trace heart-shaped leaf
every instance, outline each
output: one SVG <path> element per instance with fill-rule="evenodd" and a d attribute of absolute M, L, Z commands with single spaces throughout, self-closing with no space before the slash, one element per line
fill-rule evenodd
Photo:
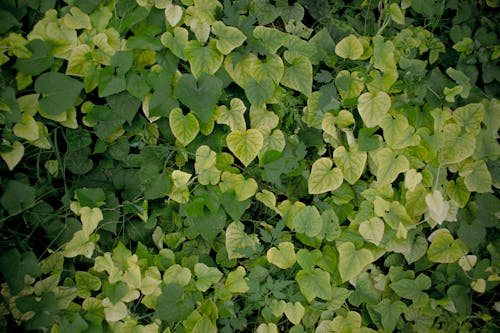
<path fill-rule="evenodd" d="M 315 206 L 307 206 L 297 212 L 293 218 L 293 227 L 296 232 L 304 234 L 309 237 L 315 237 L 319 235 L 323 229 L 323 220 L 318 210 Z"/>
<path fill-rule="evenodd" d="M 245 34 L 235 27 L 227 26 L 220 21 L 216 21 L 212 26 L 212 31 L 218 38 L 216 44 L 217 48 L 222 54 L 226 55 L 236 48 L 242 45 L 246 38 Z"/>
<path fill-rule="evenodd" d="M 196 263 L 194 267 L 194 271 L 197 278 L 195 284 L 199 291 L 204 292 L 208 289 L 215 283 L 219 281 L 223 275 L 216 267 L 210 267 L 205 264 L 201 263 Z"/>
<path fill-rule="evenodd" d="M 285 54 L 285 58 L 289 65 L 285 67 L 285 71 L 281 80 L 281 84 L 285 86 L 298 91 L 302 93 L 306 96 L 310 96 L 313 78 L 312 71 L 312 65 L 310 61 L 307 57 L 299 55 L 292 55 L 288 50 Z"/>
<path fill-rule="evenodd" d="M 353 60 L 357 60 L 362 56 L 363 52 L 363 46 L 360 40 L 355 36 L 351 34 L 340 41 L 335 47 L 335 53 L 339 56 L 343 58 L 347 58 Z"/>
<path fill-rule="evenodd" d="M 428 193 L 425 198 L 425 201 L 428 208 L 429 218 L 433 220 L 436 223 L 440 225 L 444 221 L 446 220 L 448 214 L 449 208 L 449 202 L 444 201 L 441 191 L 435 191 L 432 193 Z"/>
<path fill-rule="evenodd" d="M 82 229 L 86 237 L 89 237 L 91 233 L 93 233 L 97 227 L 98 223 L 103 220 L 102 211 L 96 207 L 92 208 L 88 207 L 82 207 L 79 212 L 82 224 Z"/>
<path fill-rule="evenodd" d="M 24 155 L 24 147 L 21 142 L 16 141 L 11 146 L 12 150 L 7 152 L 4 152 L 0 153 L 0 156 L 5 162 L 11 172 L 14 168 L 21 160 Z"/>
<path fill-rule="evenodd" d="M 342 183 L 343 179 L 343 175 L 341 169 L 337 168 L 332 169 L 333 165 L 333 161 L 330 159 L 325 157 L 321 157 L 313 163 L 310 175 L 308 181 L 308 189 L 310 194 L 318 194 L 327 192 L 332 191 L 338 188 Z"/>
<path fill-rule="evenodd" d="M 180 108 L 176 108 L 170 111 L 169 118 L 169 122 L 171 130 L 177 140 L 184 146 L 186 146 L 196 137 L 199 132 L 199 125 L 198 121 L 195 116 L 191 113 L 184 115 Z"/>
<path fill-rule="evenodd" d="M 189 74 L 182 74 L 182 75 L 177 82 L 174 92 L 175 96 L 185 105 L 191 109 L 202 123 L 208 123 L 212 118 L 218 100 L 222 93 L 222 81 L 218 78 L 214 76 L 202 73 L 197 81 L 193 75 Z"/>
<path fill-rule="evenodd" d="M 273 247 L 268 250 L 266 255 L 268 262 L 282 269 L 286 269 L 292 267 L 295 263 L 297 259 L 295 254 L 294 247 L 293 243 L 289 242 L 283 242 L 278 245 L 279 248 Z"/>
<path fill-rule="evenodd" d="M 227 137 L 226 140 L 229 150 L 247 167 L 254 159 L 262 148 L 263 146 L 263 137 L 261 132 L 255 129 L 250 129 L 244 132 L 238 131 L 231 132 Z"/>
<path fill-rule="evenodd" d="M 359 232 L 364 239 L 378 246 L 383 238 L 385 227 L 384 223 L 379 217 L 374 217 L 370 219 L 362 222 L 361 221 L 359 228 Z"/>
<path fill-rule="evenodd" d="M 222 64 L 223 60 L 223 55 L 218 51 L 216 46 L 215 41 L 210 41 L 207 45 L 203 46 L 197 40 L 189 41 L 184 49 L 184 53 L 186 56 L 190 64 L 192 72 L 195 78 L 199 78 L 202 73 L 206 73 L 211 75 L 215 74 Z"/>
<path fill-rule="evenodd" d="M 455 240 L 451 234 L 447 229 L 438 229 L 427 238 L 432 242 L 428 249 L 427 254 L 428 259 L 433 262 L 442 263 L 452 263 L 457 261 L 461 257 L 466 254 L 468 250 L 465 244 L 459 239 Z"/>
<path fill-rule="evenodd" d="M 377 164 L 377 173 L 376 171 L 377 181 L 381 184 L 389 184 L 393 182 L 397 177 L 400 173 L 405 172 L 409 170 L 409 162 L 407 158 L 402 155 L 398 156 L 389 148 L 383 148 L 376 152 L 375 157 Z"/>
<path fill-rule="evenodd" d="M 349 151 L 343 146 L 339 146 L 334 151 L 333 158 L 335 162 L 338 166 L 342 172 L 343 177 L 352 185 L 360 178 L 365 166 L 367 158 L 367 153 L 358 151 Z"/>
<path fill-rule="evenodd" d="M 337 249 L 339 253 L 339 271 L 342 281 L 347 281 L 352 279 L 356 277 L 360 274 L 365 270 L 366 266 L 373 262 L 375 259 L 371 251 L 367 249 L 356 250 L 354 244 L 350 242 L 345 242 L 338 245 Z"/>
<path fill-rule="evenodd" d="M 296 303 L 288 303 L 285 305 L 284 312 L 286 316 L 289 320 L 291 322 L 295 325 L 298 325 L 301 321 L 305 313 L 305 309 L 303 305 L 299 302 L 294 302 Z"/>
<path fill-rule="evenodd" d="M 245 110 L 246 112 L 246 107 L 242 100 L 238 98 L 233 98 L 230 102 L 230 109 L 223 105 L 219 107 L 220 114 L 217 119 L 217 123 L 228 125 L 232 131 L 246 131 L 246 124 L 244 116 Z"/>
<path fill-rule="evenodd" d="M 312 271 L 308 271 L 302 270 L 297 273 L 295 278 L 299 286 L 301 292 L 307 300 L 308 302 L 312 302 L 316 297 L 326 300 L 330 300 L 332 292 L 331 282 L 330 284 L 331 277 L 329 273 L 319 268 L 316 268 Z"/>
<path fill-rule="evenodd" d="M 359 96 L 358 103 L 358 110 L 362 119 L 367 127 L 374 127 L 380 124 L 382 120 L 384 115 L 388 112 L 391 106 L 391 100 L 389 95 L 383 91 L 379 91 L 374 93 L 370 92 L 365 93 Z"/>
<path fill-rule="evenodd" d="M 260 244 L 258 237 L 254 234 L 250 235 L 245 232 L 245 226 L 241 222 L 237 221 L 230 224 L 229 225 L 226 230 L 226 247 L 229 259 L 234 259 L 247 257 L 256 252 Z"/>
<path fill-rule="evenodd" d="M 182 12 L 182 7 L 170 3 L 166 5 L 165 10 L 165 15 L 166 19 L 171 26 L 174 27 L 179 23 L 182 17 L 183 11 Z"/>

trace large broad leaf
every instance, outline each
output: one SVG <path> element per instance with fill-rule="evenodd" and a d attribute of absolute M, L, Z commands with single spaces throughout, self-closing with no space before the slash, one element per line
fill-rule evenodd
<path fill-rule="evenodd" d="M 384 116 L 389 110 L 391 106 L 391 101 L 390 96 L 386 93 L 381 91 L 376 93 L 368 92 L 363 94 L 359 97 L 358 102 L 358 110 L 362 119 L 367 127 L 374 127 L 380 124 Z"/>
<path fill-rule="evenodd" d="M 431 286 L 431 280 L 427 275 L 421 274 L 415 279 L 410 279 L 404 278 L 391 283 L 390 287 L 401 297 L 413 300 L 414 304 L 419 307 L 425 305 L 430 297 L 423 290 L 429 289 Z"/>
<path fill-rule="evenodd" d="M 357 98 L 360 95 L 364 88 L 364 84 L 360 72 L 356 71 L 352 72 L 352 73 L 346 70 L 341 70 L 337 75 L 335 79 L 335 84 L 342 98 L 345 99 Z"/>
<path fill-rule="evenodd" d="M 361 176 L 363 172 L 366 162 L 367 158 L 367 153 L 358 151 L 348 151 L 344 146 L 340 146 L 334 150 L 333 158 L 335 162 L 338 166 L 342 172 L 343 177 L 351 184 L 354 184 Z"/>
<path fill-rule="evenodd" d="M 99 222 L 103 220 L 103 215 L 100 209 L 96 207 L 92 208 L 86 207 L 82 207 L 79 212 L 81 216 L 82 230 L 85 236 L 89 237 L 91 233 L 93 233 L 97 227 Z"/>
<path fill-rule="evenodd" d="M 35 82 L 35 91 L 43 94 L 39 102 L 42 111 L 50 115 L 57 115 L 67 110 L 72 107 L 84 86 L 82 82 L 61 73 L 53 72 L 48 72 L 39 76 Z"/>
<path fill-rule="evenodd" d="M 212 26 L 212 31 L 218 38 L 216 42 L 216 46 L 219 51 L 224 55 L 228 54 L 236 48 L 242 45 L 246 38 L 245 34 L 235 27 L 227 26 L 220 21 L 216 21 Z"/>
<path fill-rule="evenodd" d="M 193 327 L 191 332 L 194 333 L 216 333 L 218 332 L 217 327 L 210 319 L 210 318 L 205 315 L 203 315 L 196 323 Z"/>
<path fill-rule="evenodd" d="M 254 159 L 262 148 L 263 146 L 263 137 L 260 131 L 254 129 L 250 129 L 244 132 L 236 131 L 232 132 L 227 136 L 226 140 L 228 147 L 235 156 L 247 167 Z"/>
<path fill-rule="evenodd" d="M 295 278 L 299 286 L 301 292 L 307 300 L 308 302 L 312 302 L 316 297 L 320 298 L 324 300 L 330 300 L 332 293 L 332 289 L 330 281 L 330 274 L 327 272 L 319 268 L 317 268 L 312 271 L 308 271 L 302 270 L 296 274 Z"/>
<path fill-rule="evenodd" d="M 38 75 L 51 67 L 54 63 L 54 58 L 50 52 L 52 48 L 50 44 L 40 39 L 34 39 L 29 42 L 26 46 L 28 50 L 32 53 L 31 57 L 27 58 L 17 58 L 14 68 L 19 71 L 24 73 L 28 75 Z"/>
<path fill-rule="evenodd" d="M 452 263 L 457 261 L 461 257 L 466 254 L 468 250 L 465 244 L 459 239 L 455 240 L 451 234 L 447 229 L 438 229 L 427 238 L 432 242 L 428 249 L 427 254 L 428 259 L 433 262 L 444 263 Z"/>
<path fill-rule="evenodd" d="M 294 247 L 293 243 L 289 242 L 283 242 L 278 244 L 278 248 L 273 247 L 268 250 L 266 255 L 268 262 L 282 269 L 286 269 L 292 267 L 295 263 L 297 259 L 295 254 Z"/>
<path fill-rule="evenodd" d="M 312 72 L 312 66 L 310 60 L 304 56 L 298 55 L 292 53 L 287 51 L 285 54 L 285 59 L 290 65 L 285 67 L 285 71 L 281 80 L 281 84 L 285 86 L 298 91 L 309 97 L 311 95 L 312 83 L 313 79 Z"/>
<path fill-rule="evenodd" d="M 184 50 L 186 57 L 190 64 L 192 72 L 195 78 L 199 78 L 202 73 L 206 73 L 211 75 L 215 74 L 222 64 L 223 60 L 223 55 L 218 51 L 214 41 L 209 42 L 206 46 L 201 45 L 198 41 L 194 40 L 189 41 Z"/>
<path fill-rule="evenodd" d="M 368 265 L 374 261 L 375 259 L 371 251 L 364 249 L 356 250 L 354 244 L 350 242 L 345 242 L 338 245 L 337 249 L 339 253 L 339 271 L 342 281 L 347 281 L 356 277 L 364 271 Z"/>
<path fill-rule="evenodd" d="M 339 56 L 343 58 L 347 58 L 352 60 L 356 60 L 360 58 L 363 53 L 363 46 L 360 40 L 355 36 L 351 34 L 340 41 L 335 47 L 335 53 Z"/>
<path fill-rule="evenodd" d="M 203 123 L 208 123 L 211 119 L 216 107 L 218 100 L 222 93 L 222 81 L 218 78 L 214 76 L 202 73 L 197 81 L 192 74 L 183 74 L 178 80 L 174 91 L 175 95 L 181 102 L 192 110 L 200 120 Z"/>
<path fill-rule="evenodd" d="M 343 179 L 343 175 L 341 169 L 337 168 L 333 168 L 333 162 L 330 158 L 322 157 L 315 161 L 312 166 L 311 173 L 308 180 L 308 190 L 310 194 L 318 194 L 333 191 L 339 187 L 342 183 Z"/>
<path fill-rule="evenodd" d="M 492 176 L 485 161 L 476 161 L 473 165 L 471 172 L 464 176 L 464 183 L 468 190 L 471 192 L 485 193 L 492 192 L 491 186 L 493 181 Z"/>
<path fill-rule="evenodd" d="M 405 172 L 409 170 L 409 162 L 407 158 L 403 155 L 397 156 L 391 149 L 387 148 L 383 148 L 376 152 L 375 156 L 377 164 L 377 173 L 376 171 L 377 181 L 381 184 L 389 184 L 393 182 L 397 177 L 401 173 Z"/>
<path fill-rule="evenodd" d="M 154 317 L 167 322 L 178 322 L 183 320 L 191 313 L 195 303 L 190 299 L 186 299 L 184 295 L 184 291 L 181 285 L 173 283 L 174 284 L 169 284 L 162 288 L 161 293 L 157 300 L 157 305 L 154 313 Z"/>
<path fill-rule="evenodd" d="M 250 235 L 245 233 L 245 227 L 241 222 L 237 221 L 232 223 L 227 227 L 226 232 L 226 247 L 228 254 L 228 259 L 234 259 L 247 257 L 253 254 L 258 250 L 260 243 L 258 236 L 254 234 Z"/>
<path fill-rule="evenodd" d="M 5 184 L 2 189 L 3 193 L 0 199 L 0 202 L 3 208 L 6 209 L 9 215 L 14 215 L 19 213 L 24 210 L 29 208 L 35 204 L 35 197 L 36 193 L 34 188 L 22 182 L 15 180 L 8 180 Z"/>
<path fill-rule="evenodd" d="M 181 108 L 174 108 L 170 113 L 169 117 L 169 121 L 170 127 L 172 132 L 176 138 L 183 146 L 187 146 L 196 137 L 199 132 L 199 125 L 198 121 L 195 116 L 191 112 L 184 116 Z"/>
<path fill-rule="evenodd" d="M 396 301 L 392 303 L 388 298 L 384 299 L 378 304 L 373 308 L 379 313 L 381 317 L 381 321 L 382 325 L 386 332 L 390 333 L 394 331 L 400 318 L 401 314 L 407 310 L 407 306 L 401 301 Z"/>
<path fill-rule="evenodd" d="M 261 323 L 257 328 L 256 333 L 279 333 L 277 325 L 274 323 Z"/>
<path fill-rule="evenodd" d="M 296 232 L 304 234 L 309 237 L 315 237 L 319 235 L 323 229 L 323 221 L 321 216 L 319 212 L 316 207 L 312 206 L 307 206 L 297 212 L 293 218 L 293 227 Z"/>

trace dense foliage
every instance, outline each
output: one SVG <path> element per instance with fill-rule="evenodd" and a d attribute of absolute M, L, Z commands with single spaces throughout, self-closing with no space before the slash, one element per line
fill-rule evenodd
<path fill-rule="evenodd" d="M 3 0 L 0 5 L 0 185 L 0 214 L 1 330 L 63 332 L 333 332 L 491 332 L 500 330 L 500 206 L 499 83 L 498 0 L 356 0 L 352 1 L 304 0 L 223 0 Z"/>

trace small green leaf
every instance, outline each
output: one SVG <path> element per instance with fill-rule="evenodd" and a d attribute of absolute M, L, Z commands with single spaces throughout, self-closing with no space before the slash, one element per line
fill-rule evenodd
<path fill-rule="evenodd" d="M 228 125 L 232 131 L 239 131 L 243 132 L 246 131 L 246 124 L 244 116 L 245 110 L 246 112 L 246 107 L 241 99 L 237 98 L 233 98 L 230 102 L 230 106 L 229 110 L 226 106 L 219 106 L 220 115 L 217 119 L 217 123 L 222 124 Z"/>
<path fill-rule="evenodd" d="M 367 266 L 375 260 L 372 252 L 367 249 L 356 250 L 354 244 L 350 242 L 345 242 L 338 245 L 337 249 L 339 253 L 339 271 L 342 281 L 347 281 L 355 278 L 365 270 Z"/>
<path fill-rule="evenodd" d="M 174 55 L 183 60 L 187 60 L 184 50 L 186 48 L 188 41 L 188 32 L 185 28 L 181 27 L 175 27 L 173 30 L 173 34 L 168 32 L 163 33 L 161 37 L 161 43 L 171 51 Z"/>
<path fill-rule="evenodd" d="M 438 229 L 431 234 L 428 238 L 431 243 L 427 252 L 427 256 L 429 260 L 433 262 L 444 263 L 452 263 L 457 261 L 461 257 L 467 253 L 467 248 L 465 244 L 459 239 L 455 240 L 451 234 L 447 229 Z"/>
<path fill-rule="evenodd" d="M 169 118 L 169 122 L 171 130 L 176 139 L 184 146 L 186 146 L 195 139 L 199 132 L 199 125 L 198 121 L 195 116 L 191 113 L 184 115 L 180 108 L 176 108 L 170 111 Z"/>
<path fill-rule="evenodd" d="M 395 119 L 388 115 L 385 115 L 380 123 L 380 125 L 383 129 L 385 139 L 389 147 L 393 149 L 402 149 L 410 146 L 414 146 L 418 145 L 420 141 L 420 137 L 415 134 L 415 129 L 409 125 L 406 117 L 402 115 L 397 115 Z"/>
<path fill-rule="evenodd" d="M 247 97 L 250 102 L 257 107 L 261 107 L 272 97 L 275 87 L 275 83 L 271 79 L 267 78 L 262 79 L 258 81 L 254 78 L 251 78 L 245 82 L 244 90 Z"/>
<path fill-rule="evenodd" d="M 405 24 L 405 19 L 404 14 L 401 9 L 397 3 L 391 3 L 389 7 L 389 13 L 392 20 L 398 24 L 403 25 Z"/>
<path fill-rule="evenodd" d="M 248 166 L 256 157 L 263 146 L 263 137 L 260 131 L 254 129 L 250 129 L 244 132 L 238 131 L 231 132 L 226 138 L 226 140 L 229 150 L 242 162 L 244 166 Z"/>
<path fill-rule="evenodd" d="M 257 328 L 256 333 L 279 333 L 277 325 L 273 323 L 261 323 Z"/>
<path fill-rule="evenodd" d="M 218 38 L 216 42 L 216 46 L 219 51 L 224 55 L 231 53 L 234 49 L 242 45 L 246 38 L 245 34 L 235 27 L 227 26 L 220 21 L 216 21 L 212 26 L 212 31 Z"/>
<path fill-rule="evenodd" d="M 312 271 L 308 271 L 302 270 L 297 273 L 295 278 L 299 286 L 301 292 L 310 304 L 316 297 L 326 300 L 330 300 L 332 293 L 332 289 L 330 281 L 330 274 L 327 272 L 319 268 L 317 268 Z"/>
<path fill-rule="evenodd" d="M 315 237 L 319 235 L 323 229 L 323 221 L 321 216 L 319 212 L 315 206 L 306 206 L 297 212 L 293 219 L 293 227 L 296 232 L 304 234 L 309 237 Z"/>
<path fill-rule="evenodd" d="M 376 311 L 380 314 L 381 318 L 382 325 L 386 332 L 392 333 L 396 328 L 401 315 L 403 313 L 407 310 L 407 306 L 401 301 L 396 301 L 392 303 L 388 298 L 384 299 L 374 307 L 375 311 Z"/>
<path fill-rule="evenodd" d="M 464 179 L 464 183 L 467 188 L 470 192 L 487 193 L 492 192 L 491 186 L 493 181 L 492 176 L 488 168 L 487 164 L 483 161 L 478 161 L 473 164 L 473 168 L 470 172 L 465 175 Z"/>
<path fill-rule="evenodd" d="M 1 151 L 0 156 L 5 162 L 6 163 L 9 170 L 12 171 L 15 167 L 21 160 L 24 155 L 24 148 L 23 144 L 17 141 L 15 141 L 11 146 L 12 150 L 11 150 L 7 152 L 2 152 Z"/>
<path fill-rule="evenodd" d="M 313 163 L 310 175 L 308 181 L 308 190 L 310 194 L 319 194 L 335 190 L 342 184 L 343 180 L 343 174 L 340 168 L 333 168 L 333 161 L 330 159 L 325 157 L 321 157 Z"/>
<path fill-rule="evenodd" d="M 210 319 L 210 318 L 205 315 L 203 315 L 196 323 L 190 332 L 195 333 L 216 333 L 218 332 L 217 327 Z"/>
<path fill-rule="evenodd" d="M 163 280 L 166 285 L 172 284 L 176 284 L 182 286 L 186 286 L 190 281 L 192 276 L 191 271 L 187 268 L 183 267 L 178 264 L 174 264 L 168 268 L 165 272 L 163 276 Z"/>
<path fill-rule="evenodd" d="M 223 274 L 215 267 L 209 267 L 202 263 L 196 263 L 194 267 L 194 271 L 196 276 L 196 280 L 195 283 L 196 287 L 199 291 L 204 292 L 209 289 L 212 285 L 216 283 L 222 278 Z"/>
<path fill-rule="evenodd" d="M 343 58 L 347 58 L 352 60 L 356 60 L 360 58 L 363 53 L 363 46 L 359 39 L 355 36 L 351 34 L 340 41 L 335 47 L 335 53 L 339 56 Z"/>
<path fill-rule="evenodd" d="M 50 115 L 57 115 L 64 112 L 73 106 L 76 100 L 84 86 L 82 82 L 58 72 L 48 72 L 39 76 L 35 82 L 35 91 L 42 94 L 43 97 L 39 101 L 42 111 Z"/>
<path fill-rule="evenodd" d="M 238 221 L 230 223 L 226 230 L 226 247 L 229 259 L 235 259 L 247 257 L 253 254 L 258 250 L 260 243 L 258 236 L 254 234 L 250 235 L 245 232 L 245 228 L 243 224 Z"/>
<path fill-rule="evenodd" d="M 381 124 L 381 122 L 385 115 L 389 110 L 391 106 L 391 100 L 389 95 L 383 91 L 379 91 L 374 93 L 370 92 L 365 93 L 359 96 L 358 103 L 358 110 L 362 119 L 367 127 L 374 127 Z"/>
<path fill-rule="evenodd" d="M 408 279 L 404 278 L 391 283 L 390 286 L 398 295 L 404 298 L 411 299 L 416 306 L 422 306 L 426 304 L 429 297 L 423 290 L 428 290 L 431 286 L 431 279 L 427 276 L 423 274 L 419 274 L 416 279 Z"/>
<path fill-rule="evenodd" d="M 289 242 L 283 242 L 278 244 L 278 248 L 274 247 L 270 248 L 267 252 L 267 258 L 268 262 L 282 269 L 286 269 L 292 267 L 296 261 L 296 257 L 293 243 Z"/>
<path fill-rule="evenodd" d="M 101 287 L 101 280 L 96 276 L 90 273 L 83 271 L 77 271 L 75 274 L 75 280 L 78 293 L 80 297 L 91 297 L 91 291 L 98 291 Z"/>
<path fill-rule="evenodd" d="M 0 202 L 3 208 L 5 208 L 10 215 L 15 215 L 19 213 L 35 204 L 35 188 L 32 187 L 22 182 L 15 180 L 8 180 L 3 187 L 3 193 L 0 199 Z"/>
<path fill-rule="evenodd" d="M 361 176 L 363 172 L 367 159 L 367 153 L 358 151 L 349 151 L 343 146 L 338 146 L 334 151 L 333 158 L 336 164 L 342 172 L 343 178 L 348 181 L 351 185 L 357 182 L 357 181 Z"/>

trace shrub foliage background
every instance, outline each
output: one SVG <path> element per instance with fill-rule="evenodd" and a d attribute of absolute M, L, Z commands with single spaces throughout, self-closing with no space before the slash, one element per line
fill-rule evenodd
<path fill-rule="evenodd" d="M 414 332 L 495 331 L 499 329 L 500 227 L 498 130 L 500 125 L 499 83 L 498 0 L 465 1 L 389 0 L 372 1 L 164 0 L 52 0 L 8 1 L 0 3 L 0 110 L 1 138 L 0 256 L 2 328 L 62 332 L 374 332 Z"/>

